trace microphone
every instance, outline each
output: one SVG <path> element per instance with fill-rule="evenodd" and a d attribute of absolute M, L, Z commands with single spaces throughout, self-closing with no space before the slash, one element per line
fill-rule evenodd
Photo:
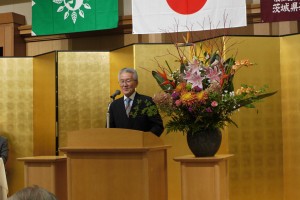
<path fill-rule="evenodd" d="M 121 94 L 120 90 L 116 90 L 110 97 L 111 98 L 114 100 L 116 96 Z"/>

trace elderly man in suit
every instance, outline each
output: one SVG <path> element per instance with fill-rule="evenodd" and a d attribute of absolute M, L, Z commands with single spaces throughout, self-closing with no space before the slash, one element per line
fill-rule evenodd
<path fill-rule="evenodd" d="M 157 136 L 161 135 L 164 129 L 163 122 L 160 115 L 158 111 L 152 115 L 147 114 L 139 112 L 135 115 L 133 113 L 144 109 L 151 106 L 155 106 L 156 107 L 151 97 L 140 94 L 135 91 L 138 84 L 138 76 L 136 70 L 129 68 L 123 68 L 119 73 L 118 79 L 121 90 L 124 96 L 112 102 L 109 109 L 110 116 L 109 121 L 109 128 L 122 128 L 138 130 L 147 132 L 151 132 Z"/>
<path fill-rule="evenodd" d="M 8 157 L 8 142 L 6 138 L 2 136 L 0 136 L 0 155 L 3 160 L 4 165 L 7 161 Z"/>

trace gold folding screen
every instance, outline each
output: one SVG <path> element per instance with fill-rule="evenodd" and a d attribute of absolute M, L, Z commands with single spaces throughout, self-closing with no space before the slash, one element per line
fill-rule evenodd
<path fill-rule="evenodd" d="M 261 103 L 257 104 L 258 114 L 256 109 L 248 110 L 242 109 L 233 116 L 240 128 L 230 126 L 223 131 L 222 147 L 218 153 L 230 153 L 236 155 L 230 161 L 230 199 L 234 200 L 247 199 L 267 199 L 271 197 L 276 200 L 282 199 L 283 193 L 282 154 L 281 113 L 280 102 L 280 91 L 277 95 L 265 100 Z M 238 55 L 237 59 L 243 59 L 247 58 L 256 63 L 255 66 L 243 69 L 239 72 L 235 79 L 235 84 L 236 88 L 242 83 L 253 85 L 258 87 L 268 83 L 270 90 L 280 90 L 280 71 L 279 40 L 276 38 L 230 37 L 230 44 L 235 44 L 229 53 L 234 55 L 238 50 Z M 151 74 L 151 70 L 159 69 L 156 60 L 164 67 L 166 59 L 171 67 L 175 69 L 179 67 L 179 63 L 175 62 L 176 58 L 170 54 L 177 55 L 174 45 L 156 45 L 135 45 L 135 66 L 139 73 L 140 79 L 138 90 L 151 96 L 160 90 Z M 162 138 L 166 144 L 170 144 L 172 147 L 168 152 L 168 159 L 169 199 L 181 200 L 180 175 L 179 164 L 173 161 L 173 157 L 189 154 L 191 153 L 186 144 L 186 137 L 179 133 L 172 133 L 168 134 L 163 134 Z M 163 120 L 167 120 L 166 116 Z"/>
<path fill-rule="evenodd" d="M 33 77 L 33 67 L 32 58 L 0 58 L 0 134 L 8 138 L 9 146 L 9 157 L 6 165 L 8 186 L 9 186 L 9 194 L 13 193 L 18 189 L 23 188 L 24 178 L 23 171 L 24 171 L 22 163 L 17 161 L 16 158 L 28 156 L 32 156 L 33 152 Z"/>
<path fill-rule="evenodd" d="M 110 52 L 110 87 L 110 94 L 113 94 L 118 88 L 119 90 L 118 77 L 118 73 L 122 68 L 127 67 L 134 67 L 134 59 L 133 52 L 134 47 L 132 46 L 128 46 L 123 48 L 122 48 L 114 50 L 115 51 Z M 115 97 L 118 98 L 119 96 Z"/>
<path fill-rule="evenodd" d="M 281 117 L 280 64 L 280 53 L 279 38 L 265 37 L 231 37 L 237 43 L 236 47 L 238 51 L 237 59 L 248 59 L 256 65 L 245 67 L 238 71 L 235 77 L 235 90 L 242 84 L 254 85 L 257 89 L 265 84 L 269 86 L 269 91 L 279 91 L 276 95 L 263 100 L 262 102 L 255 104 L 258 109 L 251 109 L 243 108 L 233 115 L 233 120 L 238 124 L 239 128 L 232 126 L 228 127 L 228 140 L 229 152 L 235 155 L 230 161 L 230 175 L 230 200 L 247 200 L 262 199 L 283 200 L 283 171 L 282 130 Z"/>
<path fill-rule="evenodd" d="M 154 78 L 152 77 L 151 70 L 160 70 L 158 63 L 165 67 L 165 60 L 167 60 L 170 66 L 175 70 L 179 65 L 179 63 L 174 61 L 177 60 L 166 52 L 169 52 L 175 54 L 177 53 L 173 44 L 162 44 L 144 45 L 140 44 L 134 46 L 135 67 L 138 72 L 139 76 L 139 84 L 137 90 L 141 93 L 151 96 L 155 93 L 160 91 L 160 88 L 157 84 Z M 171 148 L 167 150 L 168 155 L 167 159 L 168 163 L 168 199 L 177 200 L 181 199 L 180 172 L 180 168 L 179 163 L 174 161 L 173 158 L 176 156 L 190 154 L 190 152 L 186 144 L 185 136 L 181 133 L 173 133 L 167 134 L 164 132 L 161 137 L 165 143 L 172 146 Z M 166 122 L 168 116 L 165 116 L 161 113 L 164 121 Z"/>
<path fill-rule="evenodd" d="M 33 142 L 33 156 L 48 155 L 55 155 L 56 153 L 56 113 L 56 52 L 52 52 L 50 53 L 37 56 L 33 59 L 33 115 L 34 113 L 33 122 L 34 133 Z"/>
<path fill-rule="evenodd" d="M 58 52 L 58 117 L 59 147 L 64 147 L 66 143 L 66 132 L 75 130 L 79 130 L 93 128 L 105 127 L 107 106 L 109 102 L 110 81 L 109 54 L 108 52 Z"/>
<path fill-rule="evenodd" d="M 33 138 L 33 127 L 41 127 L 40 131 L 36 131 L 34 137 L 39 135 L 42 140 L 47 131 L 54 137 L 46 141 L 50 152 L 54 152 L 55 132 L 59 132 L 59 147 L 65 146 L 65 135 L 66 131 L 97 127 L 104 127 L 107 108 L 110 94 L 119 88 L 117 81 L 117 74 L 120 69 L 126 66 L 132 66 L 138 71 L 140 82 L 137 91 L 151 96 L 160 89 L 152 77 L 150 71 L 157 68 L 156 57 L 163 65 L 165 59 L 169 60 L 170 66 L 178 67 L 172 56 L 165 56 L 167 52 L 176 53 L 172 44 L 138 44 L 116 50 L 112 52 L 54 52 L 32 58 L 0 58 L 0 134 L 7 136 L 10 141 L 11 151 L 8 166 L 8 180 L 11 193 L 21 188 L 23 184 L 23 165 L 14 159 L 18 157 L 31 156 L 33 152 L 33 145 L 39 148 Z M 237 43 L 238 59 L 248 58 L 257 65 L 247 68 L 243 68 L 235 79 L 236 88 L 242 83 L 255 84 L 257 87 L 267 83 L 270 87 L 269 91 L 278 90 L 277 94 L 256 105 L 258 109 L 249 110 L 241 109 L 233 117 L 240 128 L 230 126 L 225 131 L 223 147 L 219 153 L 231 153 L 236 155 L 229 162 L 230 180 L 229 184 L 231 200 L 251 200 L 255 199 L 294 200 L 300 197 L 297 187 L 300 179 L 300 165 L 297 158 L 300 151 L 297 131 L 299 127 L 299 97 L 298 93 L 299 71 L 297 67 L 300 63 L 297 53 L 300 48 L 298 42 L 300 35 L 281 37 L 231 37 L 232 41 Z M 179 164 L 173 161 L 173 157 L 187 154 L 191 154 L 186 144 L 186 138 L 180 133 L 162 134 L 164 142 L 173 146 L 168 151 L 168 189 L 169 199 L 176 200 L 181 200 L 180 175 Z M 51 121 L 40 122 L 43 118 L 43 112 Z M 37 81 L 48 82 L 49 86 L 45 87 Z M 48 68 L 52 70 L 42 72 L 38 70 Z M 57 90 L 57 99 L 53 99 Z M 49 126 L 43 128 L 43 122 Z M 58 79 L 55 83 L 56 72 Z M 34 96 L 40 92 L 41 96 Z M 58 122 L 54 121 L 57 115 Z M 58 102 L 56 111 L 56 101 Z"/>
<path fill-rule="evenodd" d="M 106 123 L 106 114 L 110 100 L 111 102 L 110 95 L 117 89 L 119 89 L 117 77 L 118 71 L 125 66 L 133 67 L 133 47 L 129 46 L 112 52 L 58 52 L 57 59 L 57 74 L 58 80 L 57 84 L 58 94 L 58 126 L 59 142 L 58 146 L 61 147 L 65 146 L 66 142 L 66 133 L 69 131 L 93 128 L 105 127 Z"/>
<path fill-rule="evenodd" d="M 300 82 L 300 67 L 299 69 L 300 61 L 299 57 L 300 45 L 300 35 L 293 35 L 295 36 L 280 37 L 280 63 L 281 69 L 280 73 L 281 79 L 281 94 L 282 122 L 283 142 L 284 184 L 284 198 L 287 200 L 300 199 L 299 184 L 300 186 L 300 162 L 298 158 L 300 157 L 300 122 L 300 94 L 299 90 Z"/>

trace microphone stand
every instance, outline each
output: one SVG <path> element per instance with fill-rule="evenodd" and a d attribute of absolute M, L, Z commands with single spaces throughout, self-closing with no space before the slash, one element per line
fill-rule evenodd
<path fill-rule="evenodd" d="M 110 122 L 110 115 L 109 111 L 111 103 L 115 100 L 115 96 L 111 96 L 112 99 L 111 102 L 109 102 L 106 115 L 106 128 L 110 128 L 110 124 L 109 126 Z"/>

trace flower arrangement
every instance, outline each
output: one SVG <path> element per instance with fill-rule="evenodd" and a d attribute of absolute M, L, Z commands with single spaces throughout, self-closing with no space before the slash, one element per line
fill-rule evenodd
<path fill-rule="evenodd" d="M 253 65 L 249 60 L 236 60 L 234 56 L 226 58 L 224 47 L 226 40 L 221 38 L 221 43 L 216 42 L 216 37 L 210 45 L 206 46 L 202 43 L 197 44 L 186 42 L 175 45 L 178 55 L 176 59 L 179 63 L 180 68 L 173 71 L 166 60 L 166 66 L 158 65 L 160 69 L 156 71 L 152 71 L 153 76 L 163 91 L 154 95 L 153 99 L 159 110 L 171 118 L 166 125 L 167 132 L 180 131 L 184 133 L 192 132 L 193 133 L 203 130 L 222 128 L 229 124 L 237 125 L 231 118 L 232 114 L 241 107 L 255 108 L 254 103 L 259 101 L 276 93 L 277 92 L 266 92 L 267 86 L 257 89 L 253 86 L 247 85 L 242 85 L 239 89 L 234 90 L 233 80 L 238 71 L 243 67 L 249 67 Z"/>

